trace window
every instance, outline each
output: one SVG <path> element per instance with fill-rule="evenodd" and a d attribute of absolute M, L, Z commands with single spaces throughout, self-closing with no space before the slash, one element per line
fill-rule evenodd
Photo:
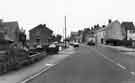
<path fill-rule="evenodd" d="M 133 30 L 133 33 L 135 33 L 135 30 Z"/>
<path fill-rule="evenodd" d="M 135 30 L 129 30 L 129 33 L 133 34 L 134 32 L 135 34 Z"/>

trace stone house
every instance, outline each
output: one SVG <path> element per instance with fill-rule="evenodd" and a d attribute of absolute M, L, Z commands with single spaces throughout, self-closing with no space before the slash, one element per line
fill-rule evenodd
<path fill-rule="evenodd" d="M 41 24 L 35 27 L 30 30 L 29 29 L 29 33 L 30 43 L 33 45 L 39 43 L 43 45 L 46 44 L 51 43 L 49 42 L 52 36 L 53 31 L 46 26 L 46 24 L 41 25 L 43 24 Z"/>
<path fill-rule="evenodd" d="M 107 28 L 101 28 L 95 31 L 96 36 L 96 40 L 98 44 L 104 44 L 105 34 L 105 29 Z"/>
<path fill-rule="evenodd" d="M 107 40 L 112 39 L 119 40 L 123 40 L 125 36 L 123 34 L 123 28 L 121 26 L 120 22 L 117 20 L 114 21 L 110 23 L 106 26 L 104 39 Z"/>

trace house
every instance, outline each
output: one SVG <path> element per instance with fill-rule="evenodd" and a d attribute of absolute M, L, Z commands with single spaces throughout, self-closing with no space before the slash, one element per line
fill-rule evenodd
<path fill-rule="evenodd" d="M 33 45 L 37 43 L 39 43 L 43 45 L 46 44 L 48 44 L 52 36 L 53 31 L 46 26 L 46 24 L 41 25 L 43 24 L 41 24 L 35 27 L 30 30 L 29 31 L 30 43 Z"/>
<path fill-rule="evenodd" d="M 72 42 L 79 42 L 79 37 L 78 32 L 71 32 L 71 37 L 70 38 Z"/>
<path fill-rule="evenodd" d="M 121 26 L 120 22 L 117 20 L 116 20 L 112 22 L 109 22 L 107 26 L 106 25 L 104 40 L 105 38 L 106 43 L 109 39 L 110 41 L 113 40 L 123 40 L 125 36 L 123 34 L 123 28 Z"/>
<path fill-rule="evenodd" d="M 91 30 L 86 33 L 88 34 L 85 34 L 85 42 L 88 43 L 90 41 L 95 41 L 95 36 L 96 38 L 95 34 L 95 31 Z"/>
<path fill-rule="evenodd" d="M 93 39 L 93 34 L 92 30 L 89 29 L 91 28 L 84 28 L 82 36 L 82 42 L 85 42 L 86 43 L 90 41 L 91 39 L 92 37 Z"/>
<path fill-rule="evenodd" d="M 105 36 L 105 29 L 107 28 L 103 28 L 103 27 L 95 31 L 96 36 L 96 40 L 98 44 L 104 44 L 105 40 L 104 42 Z"/>
<path fill-rule="evenodd" d="M 2 22 L 2 21 L 0 21 L 0 33 L 1 33 L 1 37 L 3 33 L 3 38 L 7 40 L 10 40 L 10 41 L 18 41 L 19 38 L 19 32 L 20 32 L 19 26 L 18 23 L 16 21 L 12 21 L 12 22 Z M 1 38 L 2 38 L 2 37 Z"/>
<path fill-rule="evenodd" d="M 122 22 L 121 26 L 122 26 L 125 37 L 125 40 L 135 40 L 135 28 L 133 22 Z"/>
<path fill-rule="evenodd" d="M 82 41 L 82 39 L 83 31 L 79 30 L 78 32 L 71 32 L 70 39 L 72 42 L 77 42 L 81 43 Z"/>

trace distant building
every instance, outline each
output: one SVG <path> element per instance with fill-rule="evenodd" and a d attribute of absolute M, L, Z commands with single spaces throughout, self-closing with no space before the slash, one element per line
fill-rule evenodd
<path fill-rule="evenodd" d="M 30 43 L 33 44 L 39 43 L 42 44 L 48 44 L 52 36 L 53 31 L 46 26 L 46 24 L 43 25 L 41 24 L 37 26 L 30 30 L 29 31 Z"/>
<path fill-rule="evenodd" d="M 105 32 L 105 38 L 104 36 L 105 40 L 113 39 L 118 40 L 123 40 L 124 36 L 123 34 L 123 30 L 119 21 L 117 20 L 116 20 L 112 22 L 110 20 L 109 23 L 106 27 Z"/>
<path fill-rule="evenodd" d="M 0 21 L 0 31 L 1 35 L 0 33 L 1 38 L 5 38 L 4 39 L 12 41 L 18 41 L 19 37 L 19 33 L 20 31 L 18 23 L 16 21 L 8 22 L 4 22 Z M 3 34 L 3 37 L 2 36 Z"/>
<path fill-rule="evenodd" d="M 135 28 L 133 22 L 122 22 L 121 26 L 122 26 L 125 37 L 126 40 L 135 40 Z"/>
<path fill-rule="evenodd" d="M 105 29 L 107 29 L 103 27 L 95 31 L 97 43 L 100 44 L 104 44 L 105 40 L 104 42 L 105 36 Z"/>
<path fill-rule="evenodd" d="M 82 42 L 82 31 L 77 31 L 79 32 L 71 32 L 71 35 L 70 40 L 74 42 Z"/>
<path fill-rule="evenodd" d="M 85 43 L 89 42 L 90 41 L 95 41 L 95 36 L 96 38 L 95 33 L 95 31 L 92 30 L 88 31 L 85 35 Z"/>
<path fill-rule="evenodd" d="M 78 35 L 79 37 L 78 32 L 71 32 L 71 37 L 70 38 L 72 42 L 78 42 Z"/>

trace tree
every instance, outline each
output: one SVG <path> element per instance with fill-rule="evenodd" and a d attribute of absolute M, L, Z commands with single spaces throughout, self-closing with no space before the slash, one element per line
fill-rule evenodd
<path fill-rule="evenodd" d="M 56 40 L 56 41 L 60 42 L 62 37 L 60 34 L 57 34 L 55 38 Z"/>
<path fill-rule="evenodd" d="M 51 35 L 51 37 L 47 40 L 50 42 L 55 42 L 56 40 L 56 39 L 55 35 Z"/>
<path fill-rule="evenodd" d="M 25 32 L 20 32 L 19 35 L 19 41 L 23 43 L 23 45 L 26 41 L 26 36 Z"/>

